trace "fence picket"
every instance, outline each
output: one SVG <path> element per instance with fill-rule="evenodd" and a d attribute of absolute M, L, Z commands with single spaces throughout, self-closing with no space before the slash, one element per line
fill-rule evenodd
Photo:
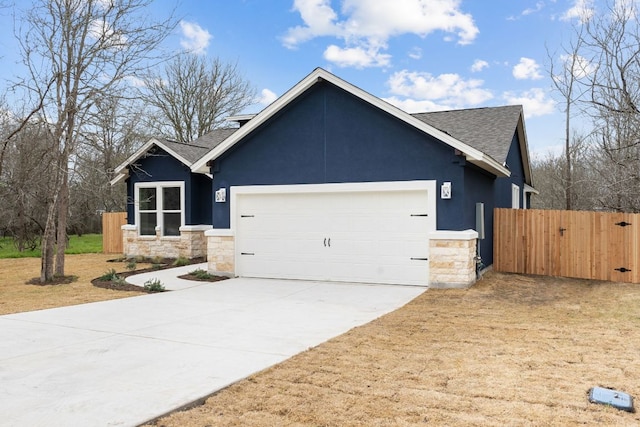
<path fill-rule="evenodd" d="M 127 224 L 126 212 L 106 212 L 102 214 L 102 226 L 103 248 L 103 253 L 123 253 L 123 240 L 121 226 Z"/>
<path fill-rule="evenodd" d="M 640 283 L 640 214 L 547 210 L 520 210 L 499 208 L 494 211 L 494 267 L 496 271 L 570 277 L 633 283 Z M 627 226 L 615 225 L 621 223 L 632 224 Z M 628 271 L 620 271 L 621 267 Z"/>

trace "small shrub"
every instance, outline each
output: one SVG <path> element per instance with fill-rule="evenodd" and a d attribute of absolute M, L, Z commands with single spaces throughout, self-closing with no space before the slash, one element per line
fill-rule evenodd
<path fill-rule="evenodd" d="M 147 280 L 144 284 L 144 289 L 150 292 L 163 292 L 166 290 L 163 284 L 159 279 L 155 278 Z"/>
<path fill-rule="evenodd" d="M 99 277 L 100 280 L 107 281 L 115 281 L 120 278 L 119 277 L 115 270 L 116 269 L 111 269 L 106 272 L 106 273 Z"/>
<path fill-rule="evenodd" d="M 132 271 L 136 269 L 137 267 L 137 263 L 133 258 L 131 261 L 130 259 L 126 265 L 126 269 L 130 271 Z"/>
<path fill-rule="evenodd" d="M 118 286 L 125 286 L 127 283 L 125 279 L 119 276 L 116 279 L 112 280 L 113 285 Z"/>
<path fill-rule="evenodd" d="M 214 278 L 215 276 L 202 269 L 197 269 L 190 272 L 188 273 L 191 275 L 201 280 L 209 280 Z"/>
<path fill-rule="evenodd" d="M 189 265 L 190 263 L 189 259 L 188 259 L 184 257 L 179 257 L 173 262 L 173 266 L 177 267 Z"/>
<path fill-rule="evenodd" d="M 152 264 L 156 264 L 161 265 L 163 262 L 163 258 L 159 256 L 156 256 L 151 260 Z"/>
<path fill-rule="evenodd" d="M 157 263 L 153 263 L 151 266 L 152 269 L 154 270 L 158 270 L 162 268 L 163 266 L 163 264 Z"/>

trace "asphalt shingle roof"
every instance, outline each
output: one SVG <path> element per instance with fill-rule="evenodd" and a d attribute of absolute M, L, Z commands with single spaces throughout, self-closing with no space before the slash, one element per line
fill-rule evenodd
<path fill-rule="evenodd" d="M 416 118 L 474 148 L 481 151 L 502 164 L 506 161 L 511 142 L 516 130 L 522 109 L 521 105 L 432 112 L 411 114 Z"/>
<path fill-rule="evenodd" d="M 221 129 L 216 129 L 198 138 L 191 143 L 184 143 L 163 139 L 158 139 L 177 154 L 192 164 L 218 145 L 236 131 L 239 129 L 237 128 L 225 128 Z"/>

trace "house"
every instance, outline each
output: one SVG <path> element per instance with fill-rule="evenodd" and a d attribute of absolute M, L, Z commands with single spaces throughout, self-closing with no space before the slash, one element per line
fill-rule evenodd
<path fill-rule="evenodd" d="M 381 283 L 449 287 L 462 287 L 474 283 L 479 266 L 490 266 L 493 261 L 493 209 L 497 207 L 527 208 L 533 188 L 522 106 L 510 106 L 409 114 L 318 67 L 259 114 L 233 117 L 240 127 L 216 130 L 187 145 L 153 138 L 116 169 L 118 175 L 113 182 L 126 180 L 129 200 L 127 225 L 123 226 L 125 255 L 207 256 L 209 271 L 237 276 Z"/>

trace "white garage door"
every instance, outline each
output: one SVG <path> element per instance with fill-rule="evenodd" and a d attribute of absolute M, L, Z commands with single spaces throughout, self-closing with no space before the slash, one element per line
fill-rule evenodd
<path fill-rule="evenodd" d="M 248 277 L 279 278 L 418 285 L 428 286 L 428 234 L 435 229 L 435 183 L 431 181 L 410 181 L 412 182 L 249 187 L 232 187 L 232 212 L 236 237 L 236 275 Z"/>

